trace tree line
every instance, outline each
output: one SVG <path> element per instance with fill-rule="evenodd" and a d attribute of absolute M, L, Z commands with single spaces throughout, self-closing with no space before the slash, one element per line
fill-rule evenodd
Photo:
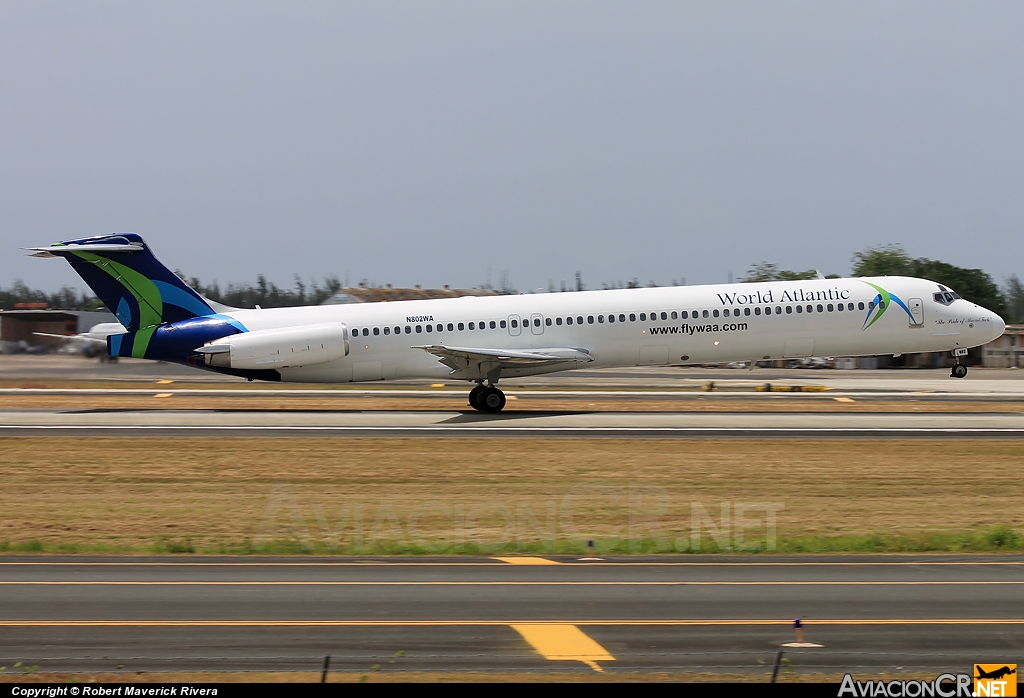
<path fill-rule="evenodd" d="M 1024 322 L 1024 287 L 1016 275 L 1010 275 L 1002 289 L 984 270 L 958 267 L 948 263 L 926 258 L 912 258 L 900 245 L 884 245 L 855 253 L 852 259 L 851 276 L 906 276 L 929 279 L 952 289 L 965 299 L 995 312 L 1009 322 Z M 781 269 L 774 263 L 763 262 L 752 266 L 741 281 L 748 282 L 779 280 L 799 280 L 816 278 L 817 270 L 793 271 Z M 830 274 L 825 278 L 839 278 L 837 274 Z"/>
<path fill-rule="evenodd" d="M 950 287 L 964 298 L 996 312 L 1008 322 L 1024 322 L 1024 286 L 1016 275 L 1010 275 L 1002 289 L 984 270 L 964 268 L 936 260 L 911 257 L 900 245 L 884 245 L 853 254 L 851 276 L 909 276 L 929 279 Z M 293 288 L 280 287 L 260 273 L 255 283 L 232 283 L 222 290 L 216 281 L 206 286 L 197 277 L 188 279 L 180 272 L 175 272 L 199 293 L 209 299 L 229 306 L 243 308 L 270 308 L 321 304 L 343 287 L 337 276 L 325 277 L 322 282 L 303 282 L 299 275 L 295 275 Z M 67 286 L 54 293 L 29 288 L 19 279 L 9 288 L 0 287 L 0 309 L 12 309 L 23 303 L 46 303 L 50 309 L 82 310 L 102 310 L 104 305 L 97 298 Z M 814 279 L 817 275 L 816 270 L 796 271 L 781 269 L 775 262 L 754 264 L 740 282 Z M 582 282 L 577 274 L 576 288 L 582 291 Z M 635 279 L 627 287 L 639 287 Z M 838 274 L 830 274 L 825 278 L 839 278 Z"/>

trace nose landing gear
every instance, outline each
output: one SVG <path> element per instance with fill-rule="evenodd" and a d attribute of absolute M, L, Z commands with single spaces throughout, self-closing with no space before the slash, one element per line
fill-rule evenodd
<path fill-rule="evenodd" d="M 966 377 L 968 370 L 967 366 L 960 363 L 960 356 L 966 356 L 968 352 L 966 348 L 958 348 L 953 350 L 954 360 L 954 364 L 951 371 L 951 377 L 956 378 L 962 378 Z"/>
<path fill-rule="evenodd" d="M 469 405 L 478 411 L 488 413 L 498 413 L 503 409 L 506 403 L 506 398 L 503 392 L 495 386 L 486 386 L 480 383 L 470 391 L 469 398 Z"/>

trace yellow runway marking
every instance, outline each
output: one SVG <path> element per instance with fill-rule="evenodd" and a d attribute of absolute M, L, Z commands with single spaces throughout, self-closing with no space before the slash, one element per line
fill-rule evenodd
<path fill-rule="evenodd" d="M 514 556 L 508 557 L 494 557 L 493 559 L 506 563 L 516 565 L 559 565 L 559 562 L 540 557 Z"/>
<path fill-rule="evenodd" d="M 173 394 L 171 393 L 159 393 L 154 395 L 155 398 L 169 398 L 173 396 Z"/>
<path fill-rule="evenodd" d="M 604 670 L 596 662 L 603 661 L 614 661 L 614 657 L 604 648 L 573 624 L 552 624 L 515 624 L 511 625 L 534 649 L 546 659 L 558 661 L 581 661 L 600 673 Z"/>
<path fill-rule="evenodd" d="M 157 384 L 171 384 L 175 381 L 168 379 L 157 380 Z"/>
<path fill-rule="evenodd" d="M 0 586 L 599 586 L 648 586 L 652 587 L 733 586 L 951 586 L 1024 585 L 1024 581 L 997 580 L 993 581 L 752 581 L 569 581 L 492 580 L 480 581 L 392 581 L 353 580 L 253 581 L 234 580 L 224 581 L 178 580 L 139 581 L 121 580 L 90 580 L 86 581 L 34 580 L 17 581 L 5 580 L 0 582 Z"/>
<path fill-rule="evenodd" d="M 845 397 L 835 397 L 833 399 L 836 401 L 841 402 L 852 403 L 856 401 L 852 399 Z"/>
<path fill-rule="evenodd" d="M 547 625 L 599 626 L 605 627 L 756 626 L 792 626 L 792 619 L 720 619 L 698 620 L 687 619 L 645 620 L 437 620 L 227 620 L 0 620 L 0 627 L 436 627 L 503 626 L 526 625 L 532 626 Z M 836 625 L 841 626 L 892 625 L 1024 625 L 1024 618 L 1013 619 L 999 618 L 989 619 L 826 619 L 811 621 L 803 620 L 804 626 Z"/>

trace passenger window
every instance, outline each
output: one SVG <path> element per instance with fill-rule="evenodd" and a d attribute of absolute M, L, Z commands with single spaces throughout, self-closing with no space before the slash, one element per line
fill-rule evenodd
<path fill-rule="evenodd" d="M 475 328 L 475 323 L 473 322 L 469 322 L 468 325 L 468 329 L 470 330 L 474 330 Z"/>
<path fill-rule="evenodd" d="M 545 318 L 545 325 L 547 326 L 551 326 L 552 324 L 551 318 Z"/>
<path fill-rule="evenodd" d="M 561 317 L 557 317 L 555 323 L 556 321 L 556 325 L 561 326 L 563 323 L 563 321 Z"/>
<path fill-rule="evenodd" d="M 429 333 L 433 331 L 433 326 L 428 324 L 427 326 L 426 324 L 426 331 Z"/>
<path fill-rule="evenodd" d="M 761 308 L 759 307 L 755 307 L 754 310 L 754 314 L 758 316 L 762 315 L 761 314 Z"/>
<path fill-rule="evenodd" d="M 849 302 L 847 307 L 849 311 L 853 311 L 854 309 L 854 304 L 851 302 L 850 304 Z"/>
<path fill-rule="evenodd" d="M 723 314 L 725 317 L 729 317 L 731 314 L 731 313 L 730 309 L 727 308 L 723 310 Z"/>
<path fill-rule="evenodd" d="M 813 312 L 813 306 L 811 305 L 807 305 L 806 308 L 807 312 L 809 313 Z"/>
<path fill-rule="evenodd" d="M 610 314 L 608 317 L 608 319 L 609 323 L 613 323 L 616 322 L 616 318 L 614 314 Z"/>
<path fill-rule="evenodd" d="M 506 328 L 506 322 L 505 320 L 501 320 L 499 323 L 500 328 Z"/>
<path fill-rule="evenodd" d="M 465 328 L 465 327 L 464 323 L 460 322 L 457 326 L 459 331 L 463 331 Z"/>
<path fill-rule="evenodd" d="M 439 323 L 438 323 L 436 327 L 437 332 L 441 332 L 445 329 L 444 328 L 443 324 Z"/>
<path fill-rule="evenodd" d="M 449 332 L 454 331 L 454 327 L 453 323 L 448 323 L 447 326 L 447 328 Z"/>
<path fill-rule="evenodd" d="M 843 303 L 839 303 L 838 305 L 837 303 L 837 311 L 841 311 L 840 312 L 844 311 L 844 305 Z"/>
<path fill-rule="evenodd" d="M 489 322 L 489 326 L 491 329 L 495 329 L 496 327 L 496 323 L 495 321 L 491 321 Z"/>
<path fill-rule="evenodd" d="M 827 307 L 827 311 L 829 312 L 833 312 L 833 306 L 832 304 L 828 304 Z"/>
<path fill-rule="evenodd" d="M 884 301 L 880 301 L 878 304 L 879 309 L 884 309 L 885 307 L 885 303 Z M 820 307 L 819 305 L 819 309 L 820 311 Z"/>
<path fill-rule="evenodd" d="M 798 313 L 802 313 L 803 311 L 803 306 L 796 306 L 796 312 Z"/>
<path fill-rule="evenodd" d="M 766 307 L 765 309 L 765 313 L 766 315 L 770 315 L 771 313 L 772 312 L 770 307 Z"/>
<path fill-rule="evenodd" d="M 751 314 L 751 309 L 748 307 L 743 309 L 745 310 L 743 311 L 745 316 L 750 316 Z"/>
<path fill-rule="evenodd" d="M 719 318 L 719 312 L 716 308 L 713 312 L 713 316 L 717 318 L 718 316 Z"/>
<path fill-rule="evenodd" d="M 588 324 L 593 324 L 594 322 L 594 316 L 588 316 L 587 319 Z"/>
<path fill-rule="evenodd" d="M 625 322 L 625 316 L 624 314 L 620 314 L 619 317 L 619 322 Z"/>
<path fill-rule="evenodd" d="M 395 334 L 397 335 L 401 334 L 401 327 L 399 326 L 395 326 L 394 331 Z"/>
<path fill-rule="evenodd" d="M 604 323 L 604 317 L 603 315 L 599 315 L 598 318 L 598 323 Z"/>
<path fill-rule="evenodd" d="M 383 330 L 384 335 L 390 335 L 390 327 L 384 327 Z"/>
<path fill-rule="evenodd" d="M 533 323 L 535 327 L 540 327 L 541 323 L 539 318 L 534 318 Z"/>
<path fill-rule="evenodd" d="M 420 325 L 416 325 L 415 327 L 416 333 L 422 333 L 422 326 Z"/>
<path fill-rule="evenodd" d="M 376 327 L 374 328 L 373 329 L 373 333 L 376 337 L 377 336 L 380 334 L 380 329 Z"/>
<path fill-rule="evenodd" d="M 864 310 L 865 308 L 864 304 L 863 302 L 859 302 L 858 305 L 858 309 L 860 310 Z"/>
<path fill-rule="evenodd" d="M 634 313 L 630 313 L 629 317 L 631 322 L 635 322 L 637 318 L 636 314 Z"/>
<path fill-rule="evenodd" d="M 518 326 L 518 321 L 513 319 L 511 322 L 511 327 L 513 328 L 517 328 Z M 460 328 L 461 330 L 461 325 Z"/>
<path fill-rule="evenodd" d="M 817 312 L 821 313 L 822 312 L 824 311 L 822 304 L 818 304 L 817 307 Z"/>
<path fill-rule="evenodd" d="M 640 320 L 642 321 L 646 321 L 646 313 L 640 313 Z"/>
<path fill-rule="evenodd" d="M 793 311 L 792 306 L 787 306 L 786 309 L 786 313 L 788 314 L 792 314 Z"/>
<path fill-rule="evenodd" d="M 688 312 L 686 311 L 681 311 L 681 313 L 680 314 L 682 319 L 687 319 L 688 317 Z"/>
<path fill-rule="evenodd" d="M 708 318 L 709 316 L 709 312 L 708 310 L 704 310 L 702 314 L 702 315 L 704 318 Z"/>
<path fill-rule="evenodd" d="M 577 316 L 576 320 L 577 324 L 583 325 L 583 316 Z"/>
<path fill-rule="evenodd" d="M 570 316 L 569 315 L 566 319 L 567 326 L 568 325 L 572 325 L 573 323 L 573 318 Z"/>
<path fill-rule="evenodd" d="M 782 312 L 782 308 L 779 306 L 777 306 L 775 310 L 776 315 L 777 314 L 781 314 Z"/>
<path fill-rule="evenodd" d="M 873 310 L 875 306 L 874 301 L 870 301 L 869 303 L 868 301 L 868 310 Z"/>

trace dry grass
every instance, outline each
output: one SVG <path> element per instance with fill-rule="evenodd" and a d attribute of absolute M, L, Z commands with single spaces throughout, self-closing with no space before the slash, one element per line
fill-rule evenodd
<path fill-rule="evenodd" d="M 698 394 L 679 398 L 652 397 L 640 399 L 596 397 L 516 396 L 507 402 L 506 412 L 535 411 L 698 412 L 809 412 L 850 413 L 1024 413 L 1024 401 L 944 401 L 932 399 L 871 400 L 837 401 L 831 398 L 803 398 L 789 395 L 755 399 L 705 397 Z M 0 395 L 0 407 L 7 409 L 109 410 L 128 409 L 223 410 L 266 411 L 391 411 L 398 410 L 429 411 L 471 411 L 464 396 L 431 395 L 400 397 L 345 395 L 343 390 L 332 396 L 288 397 L 247 395 L 231 396 L 175 395 L 157 398 L 156 395 L 166 395 L 169 388 L 156 387 L 151 395 Z"/>
<path fill-rule="evenodd" d="M 842 536 L 919 536 L 936 532 L 966 532 L 1022 523 L 1024 443 L 1017 441 L 717 440 L 481 438 L 138 438 L 0 437 L 0 469 L 6 505 L 0 532 L 9 549 L 86 550 L 252 551 L 254 544 L 292 542 L 301 549 L 345 552 L 496 549 L 551 551 L 550 540 L 572 546 L 589 537 L 624 551 L 684 549 L 689 545 L 694 501 L 702 505 L 716 525 L 737 523 L 736 506 L 768 502 L 785 507 L 777 513 L 779 541 Z M 748 513 L 747 539 L 766 540 L 764 511 Z"/>

